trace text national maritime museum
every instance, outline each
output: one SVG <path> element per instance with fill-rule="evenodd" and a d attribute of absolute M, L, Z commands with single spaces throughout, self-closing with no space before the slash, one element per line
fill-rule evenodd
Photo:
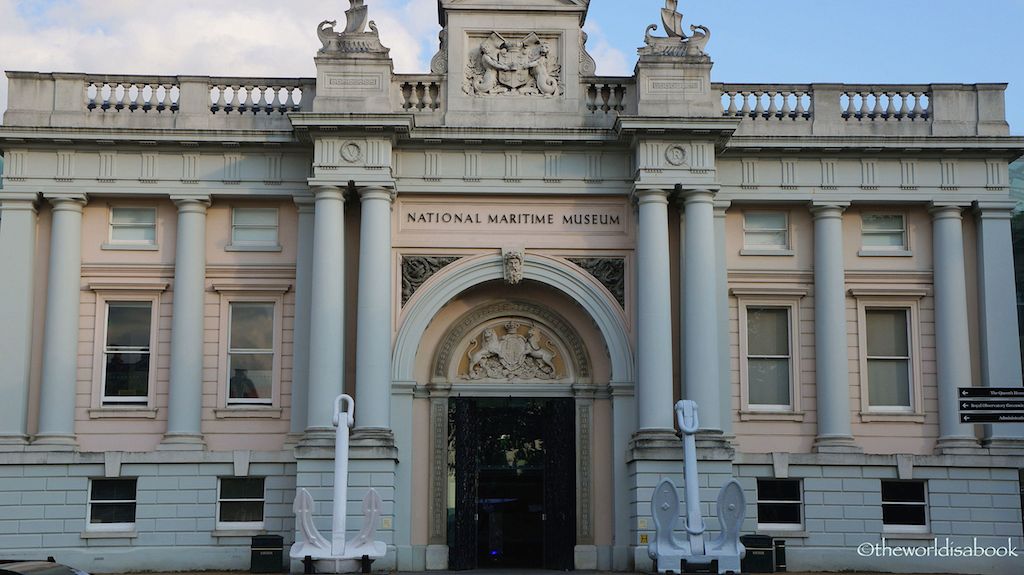
<path fill-rule="evenodd" d="M 672 0 L 637 37 L 639 60 L 632 76 L 597 76 L 583 30 L 588 0 L 439 0 L 440 42 L 428 73 L 397 74 L 363 0 L 319 25 L 315 79 L 9 72 L 9 97 L 0 132 L 3 167 L 0 213 L 0 559 L 53 557 L 88 572 L 249 570 L 254 536 L 289 545 L 312 545 L 347 515 L 348 534 L 384 542 L 371 569 L 415 571 L 496 567 L 631 571 L 665 570 L 656 546 L 709 547 L 719 532 L 745 536 L 747 569 L 1013 574 L 1024 572 L 1021 505 L 1024 420 L 994 408 L 1024 404 L 1014 282 L 1008 164 L 1024 154 L 1024 138 L 1008 136 L 1003 84 L 734 84 L 711 82 L 713 31 L 683 19 Z M 679 486 L 679 501 L 651 506 L 665 477 Z M 696 402 L 693 430 L 673 407 L 680 399 Z M 669 509 L 680 509 L 675 534 L 657 533 Z M 720 489 L 743 504 L 716 507 Z M 335 460 L 343 428 L 349 457 Z"/>

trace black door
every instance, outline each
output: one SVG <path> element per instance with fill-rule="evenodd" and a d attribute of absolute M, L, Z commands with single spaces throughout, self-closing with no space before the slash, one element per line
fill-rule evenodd
<path fill-rule="evenodd" d="M 455 508 L 449 532 L 450 568 L 456 570 L 479 568 L 542 568 L 564 570 L 573 569 L 573 548 L 575 544 L 575 466 L 574 403 L 572 399 L 474 398 L 456 398 L 451 401 L 449 449 L 454 450 Z"/>

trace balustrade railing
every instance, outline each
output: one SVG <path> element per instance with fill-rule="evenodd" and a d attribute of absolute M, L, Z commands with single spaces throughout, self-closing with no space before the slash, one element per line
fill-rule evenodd
<path fill-rule="evenodd" d="M 919 121 L 928 120 L 931 116 L 931 94 L 930 87 L 926 85 L 858 86 L 844 85 L 840 100 L 842 116 L 845 120 L 874 121 Z"/>
<path fill-rule="evenodd" d="M 441 109 L 441 99 L 443 87 L 441 76 L 396 76 L 396 79 L 401 100 L 400 106 L 403 111 L 409 111 L 415 113 L 421 112 L 430 113 Z"/>
<path fill-rule="evenodd" d="M 209 87 L 210 97 L 210 111 L 215 114 L 221 113 L 254 114 L 283 114 L 287 112 L 296 112 L 303 109 L 304 97 L 303 83 L 310 82 L 299 79 L 211 78 Z"/>
<path fill-rule="evenodd" d="M 810 121 L 814 116 L 813 89 L 811 85 L 784 85 L 722 84 L 723 116 L 747 118 L 755 120 L 778 121 Z"/>
<path fill-rule="evenodd" d="M 85 105 L 88 110 L 141 112 L 174 113 L 178 111 L 181 90 L 179 80 L 175 77 L 106 76 L 95 78 L 86 78 L 84 87 Z"/>
<path fill-rule="evenodd" d="M 630 78 L 616 77 L 594 77 L 585 79 L 583 83 L 587 110 L 592 113 L 602 112 L 606 114 L 625 111 L 630 87 L 635 86 L 634 80 Z"/>

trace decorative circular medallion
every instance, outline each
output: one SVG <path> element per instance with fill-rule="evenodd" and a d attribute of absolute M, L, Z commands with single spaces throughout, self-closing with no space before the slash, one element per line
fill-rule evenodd
<path fill-rule="evenodd" d="M 677 144 L 678 145 L 672 145 L 667 148 L 665 155 L 668 163 L 674 166 L 680 166 L 686 161 L 686 152 L 682 146 Z"/>
<path fill-rule="evenodd" d="M 362 158 L 362 150 L 359 144 L 355 142 L 349 141 L 342 144 L 340 154 L 342 159 L 349 163 L 354 163 L 358 161 Z"/>

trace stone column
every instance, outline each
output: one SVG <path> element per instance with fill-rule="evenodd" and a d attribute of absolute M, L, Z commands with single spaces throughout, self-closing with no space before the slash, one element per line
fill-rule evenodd
<path fill-rule="evenodd" d="M 659 189 L 639 189 L 634 192 L 639 208 L 637 251 L 637 386 L 638 432 L 674 430 L 672 347 L 670 276 L 670 262 L 668 246 L 668 191 Z"/>
<path fill-rule="evenodd" d="M 334 434 L 332 422 L 334 400 L 343 391 L 344 357 L 344 196 L 342 188 L 334 186 L 314 187 L 315 202 L 311 304 L 310 334 L 307 427 L 303 443 L 313 443 L 334 446 Z"/>
<path fill-rule="evenodd" d="M 293 198 L 298 210 L 298 224 L 295 289 L 295 310 L 293 344 L 293 359 L 291 401 L 291 412 L 289 433 L 292 441 L 297 441 L 305 430 L 307 422 L 311 304 L 315 207 L 315 201 L 313 195 L 302 195 Z"/>
<path fill-rule="evenodd" d="M 46 194 L 52 206 L 51 236 L 43 349 L 43 361 L 39 425 L 34 444 L 57 448 L 72 448 L 76 445 L 74 427 L 78 353 L 81 280 L 81 232 L 83 208 L 87 201 L 85 194 Z"/>
<path fill-rule="evenodd" d="M 206 212 L 211 200 L 206 196 L 171 197 L 178 209 L 176 237 L 170 357 L 169 397 L 167 430 L 161 444 L 161 449 L 202 449 L 204 444 L 201 427 L 202 403 L 203 349 L 206 252 Z"/>
<path fill-rule="evenodd" d="M 719 401 L 720 426 L 722 430 L 724 440 L 730 441 L 733 436 L 732 419 L 733 415 L 730 370 L 729 313 L 728 265 L 726 251 L 726 212 L 732 203 L 725 201 L 716 201 L 714 213 L 716 269 L 716 300 L 718 353 Z"/>
<path fill-rule="evenodd" d="M 683 363 L 684 397 L 697 402 L 701 439 L 721 439 L 719 377 L 718 330 L 718 271 L 716 263 L 714 212 L 714 191 L 694 189 L 681 192 L 685 208 L 684 273 L 682 299 L 685 316 L 683 331 Z"/>
<path fill-rule="evenodd" d="M 1015 275 L 1010 221 L 1015 202 L 975 202 L 978 228 L 978 274 L 979 316 L 982 385 L 989 387 L 1019 387 L 1023 385 L 1017 310 L 1015 298 Z M 985 426 L 986 443 L 990 449 L 1003 448 L 1024 449 L 1024 424 L 1003 423 Z"/>
<path fill-rule="evenodd" d="M 5 396 L 0 405 L 0 450 L 19 449 L 27 443 L 27 416 L 31 369 L 31 350 L 33 326 L 36 234 L 37 230 L 36 194 L 7 192 L 0 201 L 0 263 L 0 295 L 0 325 L 5 326 L 0 332 L 0 365 L 4 366 L 0 381 Z"/>
<path fill-rule="evenodd" d="M 937 448 L 942 452 L 953 450 L 978 447 L 972 425 L 959 423 L 958 387 L 972 386 L 971 353 L 967 327 L 968 323 L 965 266 L 961 207 L 953 205 L 933 205 L 930 211 L 933 219 L 933 252 L 935 316 L 935 348 L 939 411 L 939 436 Z"/>
<path fill-rule="evenodd" d="M 391 209 L 394 191 L 379 187 L 364 187 L 359 190 L 361 206 L 356 344 L 356 401 L 355 426 L 364 431 L 375 430 L 390 435 L 391 359 L 391 285 Z"/>
<path fill-rule="evenodd" d="M 814 446 L 816 452 L 849 452 L 860 451 L 853 442 L 849 401 L 849 379 L 842 213 L 849 204 L 843 203 L 812 204 L 810 209 L 814 220 L 814 286 L 817 419 L 818 431 Z"/>

